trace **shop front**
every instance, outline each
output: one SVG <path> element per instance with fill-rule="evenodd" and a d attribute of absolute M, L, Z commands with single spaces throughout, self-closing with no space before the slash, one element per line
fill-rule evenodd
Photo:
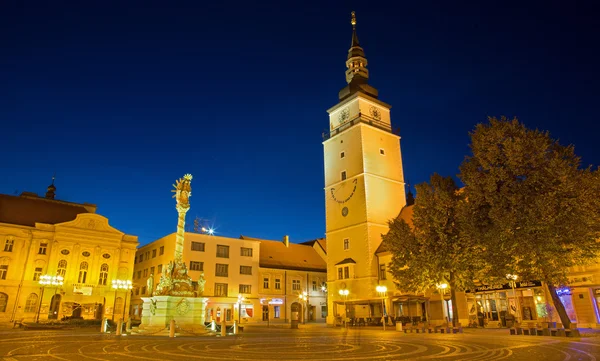
<path fill-rule="evenodd" d="M 469 312 L 469 325 L 483 327 L 509 327 L 513 325 L 515 321 L 544 320 L 549 316 L 547 302 L 549 298 L 544 289 L 541 282 L 537 281 L 529 281 L 525 282 L 515 282 L 514 287 L 510 284 L 506 284 L 494 286 L 484 286 L 478 287 L 473 291 L 467 291 L 467 305 Z"/>

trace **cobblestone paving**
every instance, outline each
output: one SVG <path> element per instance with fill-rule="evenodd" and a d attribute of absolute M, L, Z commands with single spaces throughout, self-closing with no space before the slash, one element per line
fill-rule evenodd
<path fill-rule="evenodd" d="M 453 335 L 431 334 L 405 334 L 396 332 L 367 329 L 345 330 L 315 327 L 296 330 L 256 327 L 247 327 L 243 335 L 223 337 L 211 336 L 169 338 L 162 336 L 125 336 L 103 335 L 89 331 L 0 331 L 0 359 L 9 360 L 212 360 L 230 359 L 235 360 L 423 360 L 431 359 L 440 360 L 542 360 L 546 361 L 593 360 L 600 359 L 600 342 L 590 338 L 575 339 L 528 336 L 508 336 L 505 330 L 498 332 L 486 330 Z"/>

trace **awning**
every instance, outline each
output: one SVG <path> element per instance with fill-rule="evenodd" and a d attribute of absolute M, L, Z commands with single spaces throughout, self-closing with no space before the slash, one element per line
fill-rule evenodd
<path fill-rule="evenodd" d="M 396 297 L 392 299 L 392 302 L 424 302 L 429 301 L 429 297 L 419 296 L 409 295 L 406 295 L 402 296 Z"/>

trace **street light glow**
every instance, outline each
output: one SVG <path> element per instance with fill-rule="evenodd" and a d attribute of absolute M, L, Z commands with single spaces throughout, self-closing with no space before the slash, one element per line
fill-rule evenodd
<path fill-rule="evenodd" d="M 387 292 L 387 287 L 383 285 L 380 285 L 376 286 L 376 291 L 380 293 L 384 293 Z"/>
<path fill-rule="evenodd" d="M 350 292 L 346 289 L 341 289 L 340 291 L 339 289 L 339 294 L 343 296 L 347 296 L 349 293 Z"/>
<path fill-rule="evenodd" d="M 437 287 L 443 290 L 447 288 L 448 288 L 448 284 L 446 283 L 441 283 L 443 284 L 438 284 Z"/>
<path fill-rule="evenodd" d="M 46 275 L 41 275 L 39 278 L 39 284 L 44 286 L 45 285 L 50 285 L 59 286 L 63 285 L 64 278 L 60 275 L 56 276 Z"/>
<path fill-rule="evenodd" d="M 112 281 L 112 288 L 115 289 L 132 289 L 132 281 L 130 280 L 121 280 L 117 279 Z"/>

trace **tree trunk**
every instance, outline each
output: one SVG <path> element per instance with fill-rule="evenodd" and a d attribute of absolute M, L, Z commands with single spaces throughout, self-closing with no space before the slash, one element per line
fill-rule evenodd
<path fill-rule="evenodd" d="M 451 295 L 452 309 L 452 321 L 453 327 L 457 327 L 459 318 L 458 315 L 458 310 L 456 298 L 456 288 L 454 284 L 454 274 L 450 272 L 450 281 L 449 279 Z"/>
<path fill-rule="evenodd" d="M 556 287 L 551 283 L 547 283 L 548 290 L 550 294 L 555 308 L 559 316 L 564 328 L 569 328 L 571 323 L 565 308 L 556 291 Z"/>

